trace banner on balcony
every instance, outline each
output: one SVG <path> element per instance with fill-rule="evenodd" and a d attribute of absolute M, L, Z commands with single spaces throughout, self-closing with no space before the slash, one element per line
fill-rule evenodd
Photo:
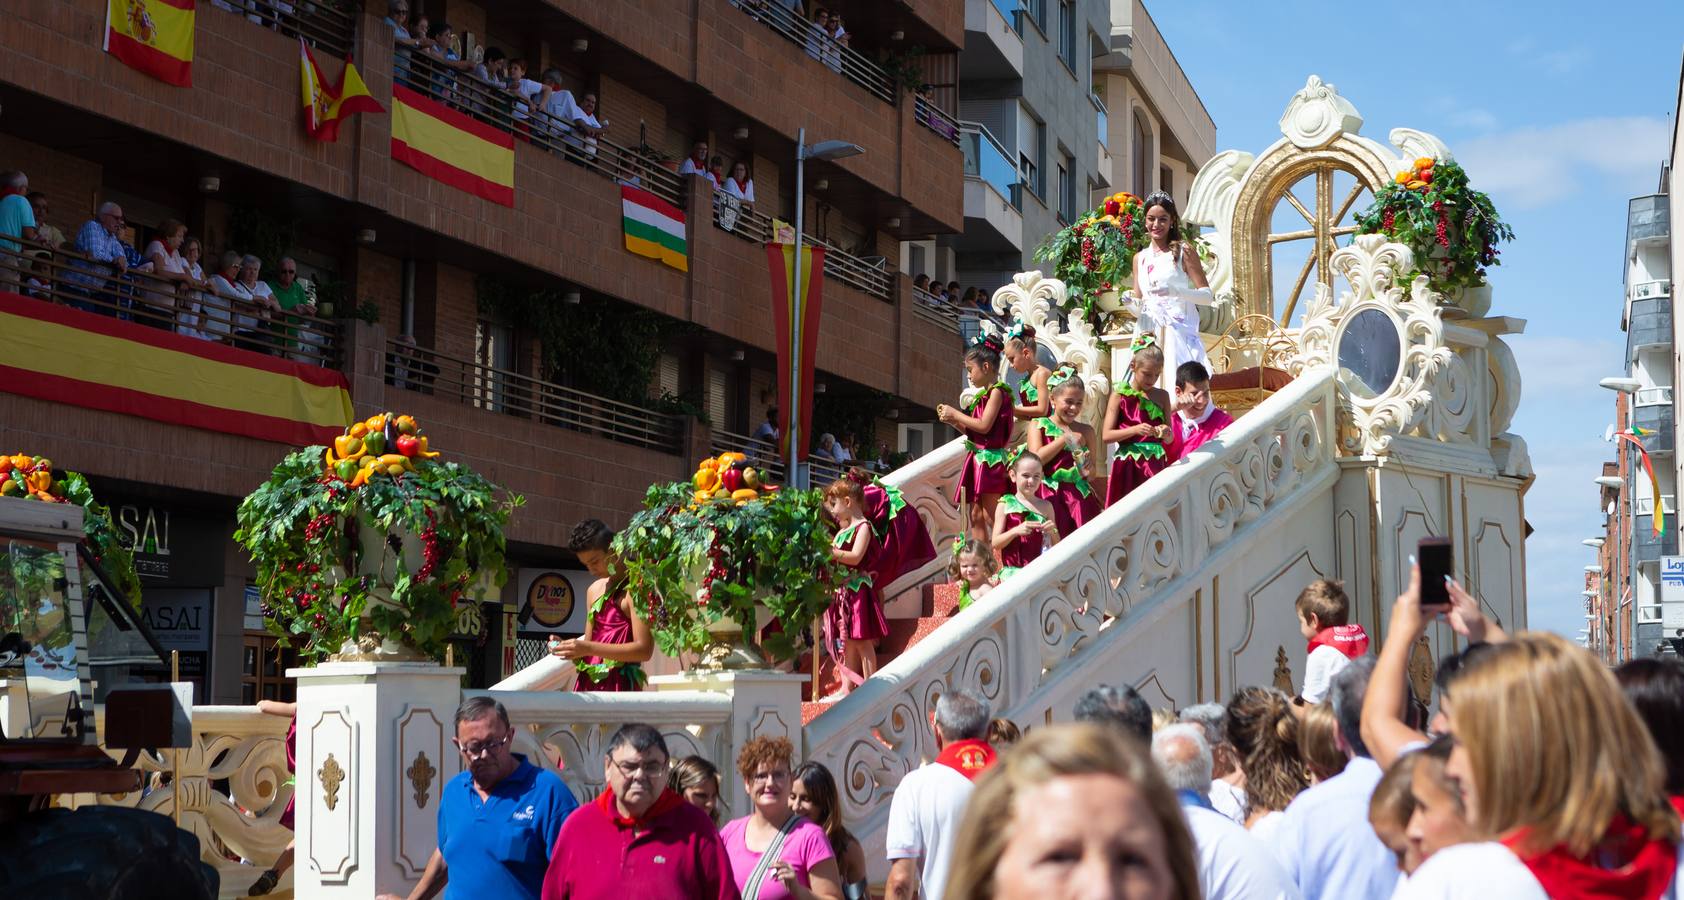
<path fill-rule="evenodd" d="M 635 254 L 659 260 L 665 264 L 680 271 L 688 271 L 686 225 L 686 217 L 682 211 L 646 190 L 622 184 L 623 228 L 626 249 Z"/>
<path fill-rule="evenodd" d="M 798 460 L 807 460 L 810 444 L 816 347 L 819 331 L 822 296 L 824 248 L 805 246 L 801 248 L 801 264 L 796 266 L 794 244 L 766 243 L 772 283 L 773 309 L 778 351 L 778 426 L 785 441 L 794 440 Z M 795 287 L 797 276 L 801 285 L 798 304 Z M 792 414 L 800 427 L 791 430 Z M 797 373 L 799 377 L 799 396 L 795 397 Z"/>
<path fill-rule="evenodd" d="M 235 348 L 0 291 L 0 391 L 76 407 L 114 412 L 164 422 L 292 445 L 327 443 L 355 419 L 344 373 Z"/>
<path fill-rule="evenodd" d="M 195 0 L 108 0 L 103 49 L 132 68 L 175 86 L 191 88 L 191 64 L 194 53 Z"/>
<path fill-rule="evenodd" d="M 301 84 L 305 127 L 308 134 L 318 140 L 336 143 L 340 122 L 350 115 L 361 112 L 384 113 L 384 109 L 372 96 L 350 58 L 346 58 L 338 82 L 328 84 L 304 39 L 300 37 Z"/>
<path fill-rule="evenodd" d="M 436 180 L 502 205 L 514 207 L 514 178 L 515 160 L 513 136 L 446 106 L 402 85 L 393 84 L 391 156 Z"/>

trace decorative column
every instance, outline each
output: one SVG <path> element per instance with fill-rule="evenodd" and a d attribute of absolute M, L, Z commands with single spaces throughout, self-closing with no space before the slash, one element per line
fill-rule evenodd
<path fill-rule="evenodd" d="M 804 757 L 802 722 L 802 694 L 808 682 L 808 676 L 766 669 L 711 671 L 693 670 L 679 674 L 649 677 L 649 689 L 655 691 L 709 691 L 729 693 L 732 699 L 727 758 L 714 760 L 724 774 L 721 780 L 721 801 L 738 816 L 750 812 L 749 802 L 742 789 L 741 779 L 734 776 L 736 755 L 748 740 L 756 736 L 785 737 L 793 743 L 797 760 Z"/>
<path fill-rule="evenodd" d="M 423 662 L 341 662 L 287 671 L 298 682 L 295 897 L 366 899 L 380 893 L 407 894 L 424 871 L 436 843 L 436 822 L 443 785 L 460 770 L 460 758 L 452 743 L 454 714 L 461 697 L 460 680 L 464 670 Z"/>

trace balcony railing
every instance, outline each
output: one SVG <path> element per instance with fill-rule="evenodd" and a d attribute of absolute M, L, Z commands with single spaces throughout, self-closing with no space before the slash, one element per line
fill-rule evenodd
<path fill-rule="evenodd" d="M 1644 299 L 1661 298 L 1669 298 L 1671 294 L 1671 279 L 1660 279 L 1640 282 L 1633 284 L 1631 288 L 1631 299 L 1635 301 Z"/>
<path fill-rule="evenodd" d="M 915 121 L 956 145 L 961 145 L 961 127 L 958 120 L 935 104 L 932 100 L 922 95 L 915 95 Z"/>
<path fill-rule="evenodd" d="M 1004 198 L 1012 200 L 1015 186 L 1018 182 L 1018 170 L 1000 142 L 980 123 L 964 121 L 959 123 L 962 130 L 960 145 L 963 154 L 964 172 L 965 177 L 981 179 L 989 184 Z"/>
<path fill-rule="evenodd" d="M 384 368 L 386 384 L 417 393 L 451 398 L 462 404 L 602 437 L 621 443 L 677 454 L 683 452 L 684 418 L 597 396 L 517 373 L 389 340 Z"/>
<path fill-rule="evenodd" d="M 746 455 L 750 463 L 768 474 L 774 483 L 784 483 L 787 468 L 785 453 L 774 443 L 730 432 L 713 430 L 711 440 L 711 452 L 717 454 L 727 452 L 740 452 Z M 843 476 L 854 463 L 840 464 L 810 456 L 807 463 L 811 483 L 815 486 L 823 486 Z"/>
<path fill-rule="evenodd" d="M 289 37 L 301 37 L 315 48 L 339 57 L 347 56 L 355 45 L 356 7 L 350 0 L 209 0 L 208 4 L 199 4 L 199 8 L 213 8 L 242 15 L 254 23 L 277 31 Z"/>
<path fill-rule="evenodd" d="M 1639 492 L 1633 499 L 1632 505 L 1633 515 L 1653 515 L 1654 501 L 1652 493 Z M 1675 503 L 1673 495 L 1662 495 L 1662 502 L 1663 511 L 1668 514 L 1675 513 Z"/>
<path fill-rule="evenodd" d="M 543 149 L 610 181 L 642 187 L 676 206 L 684 206 L 683 179 L 659 159 L 652 151 L 629 149 L 601 135 L 591 136 L 580 131 L 575 125 L 534 106 L 538 95 L 534 95 L 531 102 L 515 93 L 454 68 L 425 52 L 411 51 L 407 62 L 397 61 L 396 81 L 530 144 Z"/>
<path fill-rule="evenodd" d="M 1639 389 L 1634 395 L 1634 407 L 1640 407 L 1673 404 L 1673 388 L 1669 386 L 1654 387 Z"/>
<path fill-rule="evenodd" d="M 270 310 L 248 302 L 152 275 L 150 262 L 118 272 L 115 267 L 71 250 L 20 240 L 19 252 L 0 247 L 0 289 L 14 291 L 28 297 L 203 340 L 326 367 L 337 366 L 340 352 L 340 329 L 337 323 L 314 315 Z M 206 271 L 207 282 L 215 273 Z"/>
<path fill-rule="evenodd" d="M 857 51 L 836 41 L 810 21 L 778 0 L 732 0 L 733 5 L 799 46 L 820 63 L 860 85 L 880 99 L 891 104 L 895 102 L 895 86 L 883 68 Z"/>
<path fill-rule="evenodd" d="M 1089 98 L 1096 110 L 1097 122 L 1097 136 L 1100 146 L 1108 146 L 1108 109 L 1104 103 L 1097 94 L 1089 93 Z"/>
<path fill-rule="evenodd" d="M 829 277 L 885 300 L 891 300 L 893 296 L 893 279 L 887 270 L 887 261 L 880 257 L 863 258 L 850 253 L 823 239 L 812 235 L 804 235 L 803 242 L 810 246 L 822 246 L 826 249 L 824 273 Z M 774 232 L 771 218 L 756 210 L 740 207 L 729 231 L 737 236 L 749 241 L 763 244 L 772 240 Z M 716 202 L 713 216 L 716 227 L 725 228 L 727 203 Z"/>

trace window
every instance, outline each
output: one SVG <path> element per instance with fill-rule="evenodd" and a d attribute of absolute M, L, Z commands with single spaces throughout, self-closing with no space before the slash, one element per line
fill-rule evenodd
<path fill-rule="evenodd" d="M 1027 107 L 1019 103 L 1017 133 L 1020 182 L 1025 189 L 1044 200 L 1046 196 L 1044 175 L 1046 151 L 1046 125 L 1036 120 Z"/>
<path fill-rule="evenodd" d="M 1021 21 L 1025 17 L 1032 19 L 1036 27 L 1044 33 L 1046 29 L 1046 0 L 1022 0 L 1022 8 L 1018 13 L 1018 31 L 1021 35 L 1022 29 Z"/>
<path fill-rule="evenodd" d="M 1074 161 L 1067 155 L 1061 154 L 1061 158 L 1056 170 L 1056 185 L 1058 214 L 1062 221 L 1068 223 L 1074 220 L 1075 198 L 1075 179 L 1072 175 Z"/>
<path fill-rule="evenodd" d="M 1057 37 L 1059 58 L 1074 72 L 1075 62 L 1075 52 L 1076 16 L 1072 0 L 1060 0 Z"/>
<path fill-rule="evenodd" d="M 476 324 L 475 345 L 475 367 L 473 379 L 473 405 L 495 411 L 502 411 L 505 391 L 504 376 L 495 370 L 509 371 L 513 369 L 514 360 L 513 343 L 513 328 L 482 321 Z"/>
<path fill-rule="evenodd" d="M 1133 117 L 1131 153 L 1133 165 L 1132 192 L 1143 197 L 1150 192 L 1149 177 L 1150 169 L 1150 139 L 1144 120 L 1138 112 Z"/>
<path fill-rule="evenodd" d="M 1167 166 L 1159 166 L 1159 182 L 1158 189 L 1169 194 L 1173 197 L 1174 193 L 1173 184 L 1173 171 Z"/>

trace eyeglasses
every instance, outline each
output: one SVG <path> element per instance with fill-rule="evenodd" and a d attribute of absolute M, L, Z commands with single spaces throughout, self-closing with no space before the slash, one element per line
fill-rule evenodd
<path fill-rule="evenodd" d="M 631 779 L 636 778 L 641 775 L 650 779 L 651 781 L 666 777 L 669 771 L 667 761 L 646 761 L 640 764 L 635 761 L 612 761 L 614 765 L 624 777 Z"/>
<path fill-rule="evenodd" d="M 786 769 L 784 770 L 778 770 L 761 772 L 757 772 L 750 776 L 750 783 L 788 781 L 791 777 L 791 773 Z"/>
<path fill-rule="evenodd" d="M 472 744 L 464 745 L 458 740 L 453 739 L 453 741 L 464 756 L 471 760 L 486 756 L 510 743 L 514 735 L 510 732 L 502 737 L 482 744 Z"/>
<path fill-rule="evenodd" d="M 297 270 L 293 269 L 281 269 L 279 274 L 286 275 L 295 275 Z"/>

